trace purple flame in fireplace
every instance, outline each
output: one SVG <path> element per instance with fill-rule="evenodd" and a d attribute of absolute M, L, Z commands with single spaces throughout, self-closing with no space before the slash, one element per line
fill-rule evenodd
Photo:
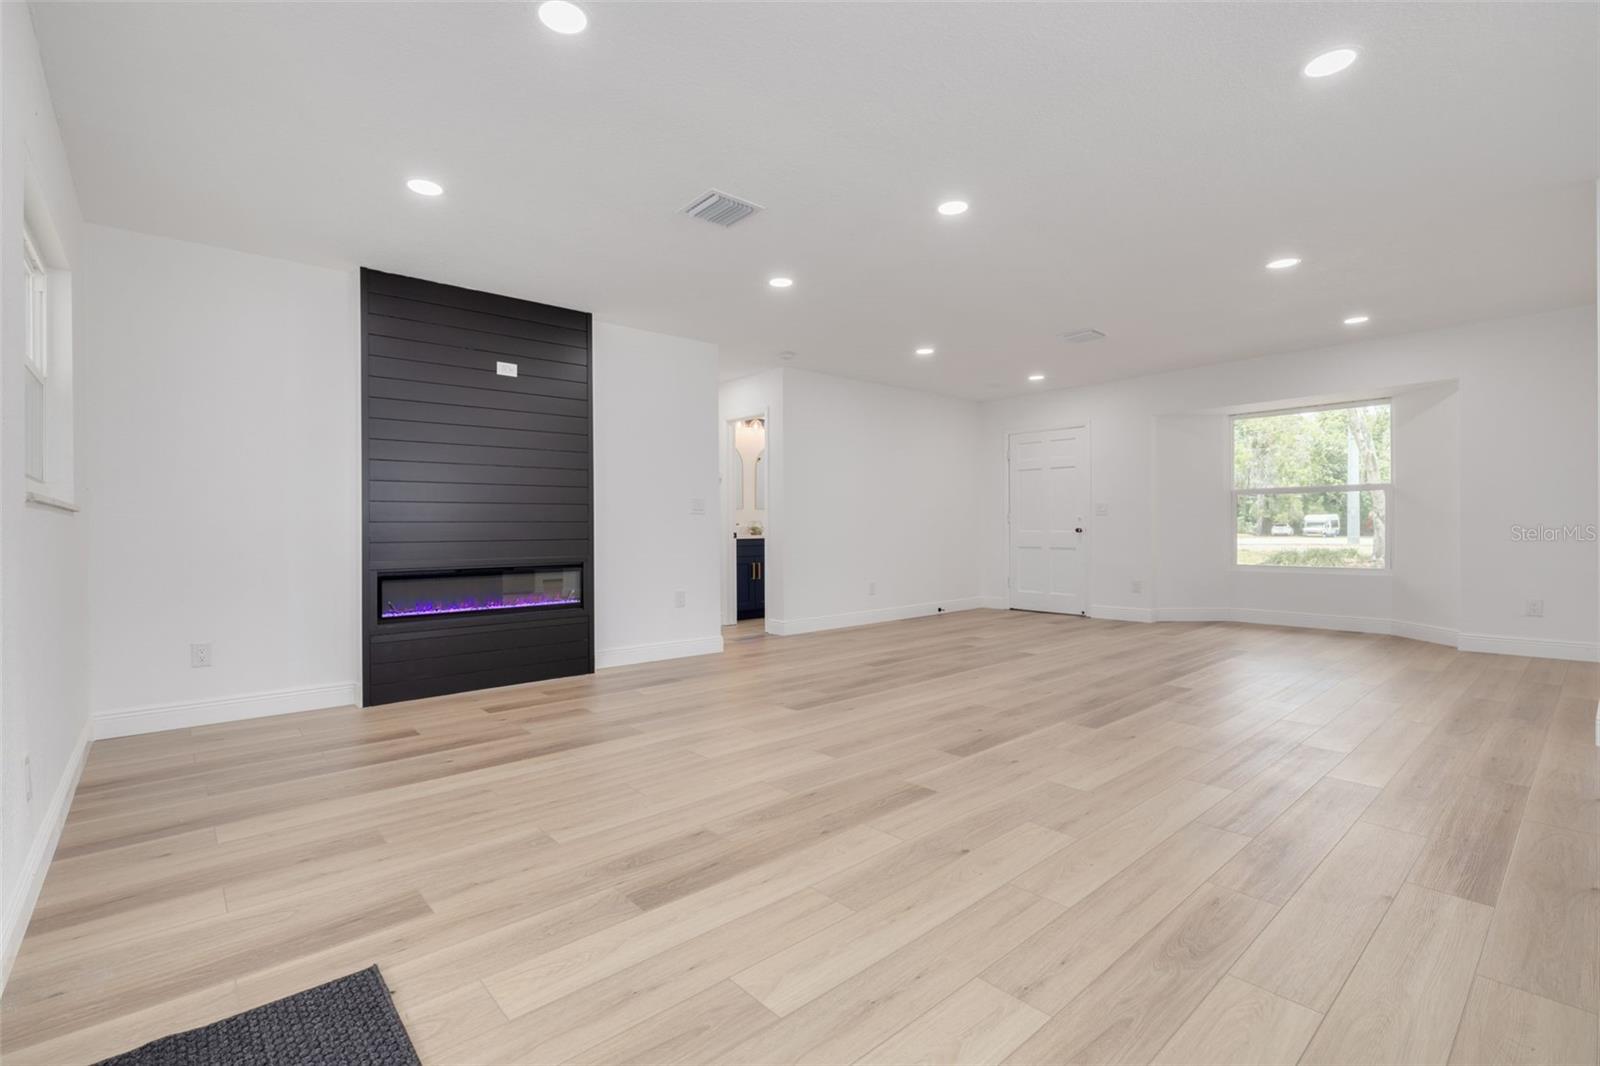
<path fill-rule="evenodd" d="M 470 597 L 442 602 L 421 601 L 400 605 L 385 603 L 381 611 L 381 618 L 393 618 L 553 606 L 581 604 L 581 596 L 574 594 L 531 592 L 506 592 L 483 599 Z"/>

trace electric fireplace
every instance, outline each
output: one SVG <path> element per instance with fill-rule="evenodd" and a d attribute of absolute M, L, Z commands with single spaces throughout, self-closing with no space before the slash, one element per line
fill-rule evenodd
<path fill-rule="evenodd" d="M 495 614 L 580 606 L 583 601 L 583 569 L 581 565 L 559 565 L 482 570 L 456 570 L 378 575 L 378 614 L 381 622 L 421 618 L 458 617 L 476 614 Z"/>

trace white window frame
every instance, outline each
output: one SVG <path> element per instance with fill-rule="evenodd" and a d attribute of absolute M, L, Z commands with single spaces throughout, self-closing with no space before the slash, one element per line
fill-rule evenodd
<path fill-rule="evenodd" d="M 25 225 L 23 235 L 24 279 L 26 285 L 24 319 L 24 367 L 33 380 L 29 384 L 38 390 L 38 410 L 28 410 L 25 420 L 26 479 L 30 484 L 43 486 L 48 473 L 49 432 L 47 415 L 50 330 L 49 273 L 32 234 Z M 38 469 L 31 467 L 35 447 L 38 451 Z"/>
<path fill-rule="evenodd" d="M 27 295 L 25 326 L 27 341 L 24 353 L 26 366 L 42 384 L 47 380 L 49 367 L 48 328 L 49 310 L 48 287 L 48 271 L 37 249 L 37 243 L 25 228 L 23 237 Z"/>
<path fill-rule="evenodd" d="M 1333 574 L 1388 575 L 1392 572 L 1394 553 L 1393 522 L 1394 480 L 1393 397 L 1374 397 L 1337 403 L 1307 405 L 1287 408 L 1236 412 L 1230 415 L 1228 426 L 1230 509 L 1229 562 L 1233 570 L 1251 573 L 1275 572 Z M 1237 421 L 1313 412 L 1375 406 L 1386 405 L 1391 412 L 1390 459 L 1390 479 L 1386 482 L 1267 487 L 1241 489 L 1234 485 L 1237 436 L 1234 426 Z M 1289 566 L 1238 563 L 1238 522 L 1239 497 L 1313 494 L 1379 491 L 1384 492 L 1386 540 L 1383 567 L 1331 567 Z"/>

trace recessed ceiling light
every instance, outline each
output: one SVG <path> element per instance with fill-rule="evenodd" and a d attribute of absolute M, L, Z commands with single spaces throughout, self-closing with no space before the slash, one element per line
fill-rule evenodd
<path fill-rule="evenodd" d="M 1028 376 L 1027 380 L 1030 382 L 1039 382 L 1045 380 L 1045 375 L 1041 373 L 1036 373 Z"/>
<path fill-rule="evenodd" d="M 956 216 L 964 213 L 968 210 L 969 205 L 966 201 L 960 200 L 951 200 L 940 203 L 937 209 L 940 214 L 946 216 Z"/>
<path fill-rule="evenodd" d="M 1343 324 L 1350 326 L 1362 325 L 1369 322 L 1371 316 L 1364 314 L 1358 314 L 1347 317 L 1343 320 Z"/>
<path fill-rule="evenodd" d="M 545 0 L 537 9 L 539 19 L 548 28 L 556 32 L 569 35 L 582 32 L 587 26 L 587 17 L 583 10 L 569 0 Z"/>
<path fill-rule="evenodd" d="M 433 197 L 441 195 L 444 190 L 440 184 L 432 180 L 421 178 L 414 178 L 407 181 L 406 185 L 409 190 L 419 195 Z"/>
<path fill-rule="evenodd" d="M 931 356 L 935 353 L 935 349 L 932 347 L 920 347 L 915 350 L 915 354 L 920 357 L 926 357 Z"/>
<path fill-rule="evenodd" d="M 1277 258 L 1270 261 L 1265 264 L 1267 269 L 1272 270 L 1284 270 L 1293 268 L 1299 265 L 1303 261 L 1299 258 L 1290 256 Z"/>
<path fill-rule="evenodd" d="M 785 289 L 793 286 L 794 282 L 792 278 L 781 276 L 769 278 L 768 285 L 774 288 Z"/>
<path fill-rule="evenodd" d="M 1351 48 L 1339 48 L 1319 55 L 1306 64 L 1303 71 L 1305 76 L 1313 78 L 1326 77 L 1340 72 L 1351 66 L 1358 57 L 1358 52 Z"/>

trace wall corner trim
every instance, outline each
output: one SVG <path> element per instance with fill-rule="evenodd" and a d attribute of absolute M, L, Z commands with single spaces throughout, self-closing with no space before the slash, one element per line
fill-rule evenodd
<path fill-rule="evenodd" d="M 94 739 L 105 739 L 336 707 L 361 705 L 360 684 L 353 680 L 320 685 L 173 704 L 153 705 L 98 712 L 91 717 Z"/>
<path fill-rule="evenodd" d="M 37 830 L 28 853 L 23 862 L 17 894 L 6 903 L 0 935 L 0 990 L 3 990 L 58 843 L 86 762 L 87 753 L 92 742 L 92 722 L 86 722 L 79 736 L 74 754 L 65 769 Z"/>
<path fill-rule="evenodd" d="M 679 658 L 722 653 L 724 649 L 723 637 L 719 634 L 713 636 L 686 640 L 662 642 L 597 649 L 596 656 L 597 670 Z"/>

